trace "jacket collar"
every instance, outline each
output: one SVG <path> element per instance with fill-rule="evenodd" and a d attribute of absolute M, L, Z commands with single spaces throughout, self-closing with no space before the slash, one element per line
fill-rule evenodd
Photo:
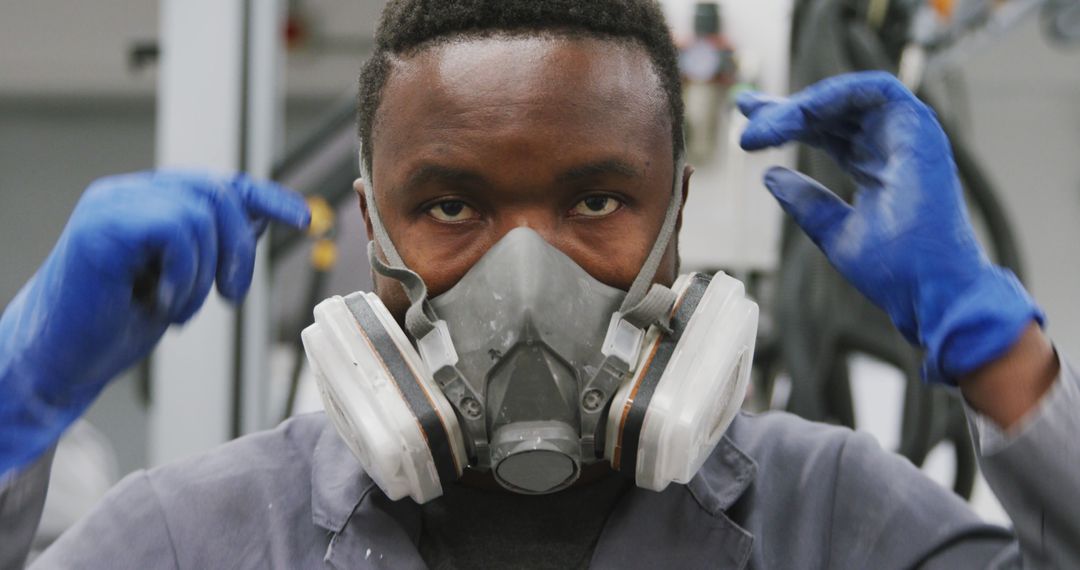
<path fill-rule="evenodd" d="M 753 536 L 729 518 L 725 512 L 746 492 L 756 477 L 757 465 L 726 435 L 698 473 L 687 485 L 673 484 L 660 493 L 635 488 L 625 496 L 611 515 L 594 552 L 590 568 L 651 568 L 664 567 L 687 568 L 744 568 L 750 560 Z"/>
<path fill-rule="evenodd" d="M 596 568 L 709 567 L 742 568 L 749 562 L 753 536 L 730 519 L 725 513 L 748 489 L 756 477 L 757 467 L 754 461 L 726 435 L 688 485 L 673 484 L 660 493 L 634 488 L 623 497 L 609 518 L 595 550 L 591 567 Z M 334 567 L 369 568 L 424 568 L 416 548 L 420 531 L 420 508 L 409 499 L 390 501 L 363 471 L 332 425 L 328 421 L 314 449 L 312 475 L 312 514 L 315 525 L 334 533 L 325 559 Z M 741 413 L 733 423 L 733 428 L 742 421 Z"/>
<path fill-rule="evenodd" d="M 331 423 L 327 421 L 314 450 L 312 464 L 312 518 L 316 525 L 333 533 L 323 560 L 332 568 L 366 569 L 385 568 L 425 568 L 417 548 L 421 526 L 420 509 L 409 498 L 392 502 L 377 487 L 374 482 L 362 469 Z"/>
<path fill-rule="evenodd" d="M 368 493 L 377 488 L 373 480 L 363 471 L 358 462 L 337 433 L 331 422 L 327 421 L 318 439 L 313 454 L 311 480 L 313 521 L 317 526 L 336 533 L 341 531 L 360 502 Z"/>
<path fill-rule="evenodd" d="M 757 465 L 727 434 L 721 439 L 716 448 L 699 471 L 687 486 L 702 508 L 712 515 L 728 509 L 742 496 L 757 477 Z M 742 421 L 742 414 L 737 414 L 732 426 Z"/>

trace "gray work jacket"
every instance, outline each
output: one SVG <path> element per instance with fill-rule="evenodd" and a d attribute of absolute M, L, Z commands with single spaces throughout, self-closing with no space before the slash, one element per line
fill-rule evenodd
<path fill-rule="evenodd" d="M 1065 367 L 1057 383 L 1017 436 L 989 435 L 972 420 L 983 471 L 1016 525 L 1016 533 L 983 523 L 958 497 L 929 480 L 906 460 L 880 449 L 871 437 L 842 428 L 810 423 L 785 413 L 739 416 L 699 473 L 688 485 L 672 485 L 661 494 L 635 488 L 621 498 L 609 517 L 592 557 L 593 568 L 891 568 L 1080 567 L 1080 382 L 1075 372 Z M 34 563 L 35 568 L 121 569 L 424 568 L 417 546 L 420 535 L 420 508 L 409 499 L 392 502 L 365 475 L 322 413 L 290 419 L 275 430 L 245 437 L 196 458 L 128 476 L 109 493 L 97 510 L 66 533 Z M 0 563 L 16 564 L 29 541 L 43 497 L 48 464 L 47 457 L 0 490 Z"/>

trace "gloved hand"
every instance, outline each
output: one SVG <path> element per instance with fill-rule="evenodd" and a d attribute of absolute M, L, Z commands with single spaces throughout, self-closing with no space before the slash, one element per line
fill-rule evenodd
<path fill-rule="evenodd" d="M 309 224 L 309 213 L 302 197 L 271 183 L 257 182 L 245 176 L 222 177 L 186 172 L 148 172 L 101 179 L 90 186 L 81 198 L 53 251 L 0 317 L 0 475 L 30 462 L 54 444 L 64 429 L 85 410 L 110 379 L 147 355 L 171 323 L 185 323 L 200 308 L 214 282 L 224 298 L 236 303 L 246 294 L 252 278 L 256 239 L 270 219 L 301 228 Z"/>
<path fill-rule="evenodd" d="M 750 120 L 741 138 L 742 148 L 752 151 L 798 141 L 823 149 L 853 177 L 858 189 L 852 206 L 815 181 L 789 169 L 774 167 L 765 176 L 766 187 L 848 281 L 887 313 L 904 336 L 928 351 L 923 371 L 927 380 L 949 383 L 1006 353 L 1033 319 L 1042 324 L 1045 317 L 1012 273 L 992 264 L 979 246 L 968 218 L 949 143 L 934 114 L 896 79 L 883 71 L 843 75 L 824 80 L 788 98 L 773 98 L 754 93 L 741 94 L 738 107 Z"/>

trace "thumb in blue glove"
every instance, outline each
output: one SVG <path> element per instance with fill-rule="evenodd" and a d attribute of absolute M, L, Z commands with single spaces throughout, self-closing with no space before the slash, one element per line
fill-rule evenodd
<path fill-rule="evenodd" d="M 928 350 L 923 373 L 928 380 L 949 383 L 1004 354 L 1033 319 L 1041 324 L 1045 318 L 1013 274 L 990 263 L 978 243 L 967 216 L 949 144 L 932 111 L 888 73 L 872 72 L 843 75 L 824 80 L 789 98 L 772 98 L 753 93 L 742 93 L 737 104 L 750 121 L 741 138 L 743 148 L 752 151 L 798 141 L 823 149 L 851 175 L 858 189 L 851 205 L 817 182 L 790 169 L 775 167 L 765 175 L 765 186 L 847 280 L 886 312 L 906 339 Z"/>
<path fill-rule="evenodd" d="M 269 219 L 302 228 L 310 218 L 302 197 L 273 184 L 255 181 L 243 175 L 223 178 L 204 174 L 171 171 L 143 173 L 105 178 L 94 183 L 82 196 L 50 257 L 0 316 L 0 474 L 24 465 L 44 452 L 89 405 L 109 380 L 147 355 L 171 323 L 184 323 L 199 309 L 214 283 L 225 298 L 238 303 L 248 291 L 252 277 L 256 240 Z M 149 282 L 152 289 L 144 299 L 137 292 Z"/>

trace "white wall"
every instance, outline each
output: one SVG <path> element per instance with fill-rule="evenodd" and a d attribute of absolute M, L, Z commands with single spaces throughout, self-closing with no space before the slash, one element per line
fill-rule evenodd
<path fill-rule="evenodd" d="M 159 0 L 96 0 L 87 2 L 66 0 L 1 0 L 0 5 L 0 95 L 63 96 L 71 94 L 109 96 L 153 96 L 158 76 L 153 65 L 140 72 L 133 72 L 128 65 L 129 50 L 135 42 L 154 42 L 159 36 Z M 321 96 L 339 93 L 341 88 L 355 85 L 355 77 L 363 60 L 358 54 L 369 51 L 378 17 L 386 0 L 304 0 L 302 14 L 314 32 L 310 42 L 291 53 L 287 73 L 289 94 L 295 96 Z"/>
<path fill-rule="evenodd" d="M 1060 350 L 1075 361 L 1080 358 L 1080 262 L 1077 251 L 1080 246 L 1080 50 L 1065 51 L 1049 46 L 1040 33 L 1037 21 L 1033 19 L 981 53 L 964 68 L 971 102 L 969 137 L 979 158 L 1003 192 L 1003 201 L 1014 223 L 1026 262 L 1029 286 L 1049 316 L 1049 332 Z"/>
<path fill-rule="evenodd" d="M 107 172 L 135 170 L 151 166 L 153 155 L 153 110 L 151 104 L 128 101 L 43 101 L 0 99 L 0 240 L 2 244 L 4 270 L 0 272 L 0 303 L 7 304 L 49 251 L 83 188 L 95 178 Z"/>

